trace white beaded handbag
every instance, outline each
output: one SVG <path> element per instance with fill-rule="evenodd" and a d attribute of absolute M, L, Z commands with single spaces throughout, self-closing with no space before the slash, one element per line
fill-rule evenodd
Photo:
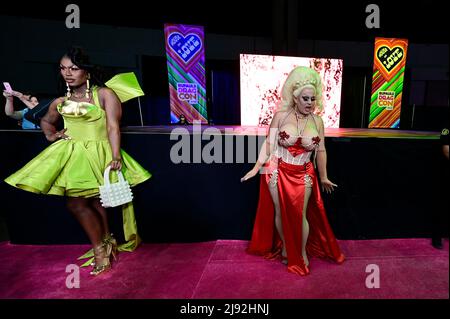
<path fill-rule="evenodd" d="M 118 175 L 118 182 L 114 183 L 110 183 L 110 178 L 109 178 L 111 167 L 109 166 L 105 169 L 104 176 L 104 185 L 99 187 L 100 195 L 100 199 L 102 206 L 106 208 L 110 207 L 114 207 L 125 204 L 132 201 L 133 197 L 129 183 L 125 180 L 121 171 L 119 170 L 116 171 Z"/>

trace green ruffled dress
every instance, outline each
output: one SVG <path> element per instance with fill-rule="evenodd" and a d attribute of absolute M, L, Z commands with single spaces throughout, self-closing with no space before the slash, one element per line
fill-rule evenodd
<path fill-rule="evenodd" d="M 78 108 L 84 110 L 85 114 L 77 112 L 73 114 L 67 114 L 63 112 L 63 106 L 67 101 L 57 106 L 57 110 L 63 117 L 66 130 L 65 134 L 71 138 L 70 140 L 58 140 L 49 146 L 19 170 L 4 180 L 13 186 L 33 193 L 86 198 L 99 196 L 99 186 L 104 184 L 103 175 L 105 169 L 112 160 L 112 153 L 107 132 L 106 112 L 100 107 L 98 96 L 98 88 L 94 87 L 92 91 L 94 104 L 82 102 Z M 130 156 L 125 151 L 121 150 L 122 162 L 122 174 L 132 187 L 151 178 L 151 174 L 146 170 Z M 134 250 L 140 241 L 137 231 L 132 202 L 122 206 L 124 223 L 124 232 L 127 243 L 119 246 L 119 250 L 128 251 Z M 117 181 L 117 174 L 111 173 L 111 182 Z"/>

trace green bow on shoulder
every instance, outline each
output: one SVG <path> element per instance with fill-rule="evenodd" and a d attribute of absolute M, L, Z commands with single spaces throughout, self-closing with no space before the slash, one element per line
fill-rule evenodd
<path fill-rule="evenodd" d="M 133 98 L 145 95 L 141 88 L 134 72 L 127 73 L 121 73 L 116 75 L 105 83 L 106 86 L 111 89 L 117 94 L 119 98 L 122 103 L 127 101 Z"/>

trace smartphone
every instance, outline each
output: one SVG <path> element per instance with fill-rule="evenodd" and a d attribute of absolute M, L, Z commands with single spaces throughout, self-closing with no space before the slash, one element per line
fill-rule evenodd
<path fill-rule="evenodd" d="M 13 91 L 10 84 L 7 82 L 3 82 L 3 84 L 6 90 L 6 92 L 10 93 L 14 92 Z"/>

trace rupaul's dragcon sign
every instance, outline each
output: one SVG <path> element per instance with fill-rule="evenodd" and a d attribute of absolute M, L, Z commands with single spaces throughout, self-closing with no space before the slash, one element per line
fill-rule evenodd
<path fill-rule="evenodd" d="M 375 38 L 374 63 L 372 80 L 371 103 L 370 107 L 369 128 L 400 128 L 400 123 L 401 103 L 408 42 L 406 39 L 399 39 Z"/>
<path fill-rule="evenodd" d="M 195 26 L 172 24 L 164 24 L 169 85 L 171 113 L 171 123 L 177 123 L 183 114 L 187 122 L 191 123 L 195 120 L 207 124 L 206 93 L 204 39 L 204 31 L 202 26 Z"/>

